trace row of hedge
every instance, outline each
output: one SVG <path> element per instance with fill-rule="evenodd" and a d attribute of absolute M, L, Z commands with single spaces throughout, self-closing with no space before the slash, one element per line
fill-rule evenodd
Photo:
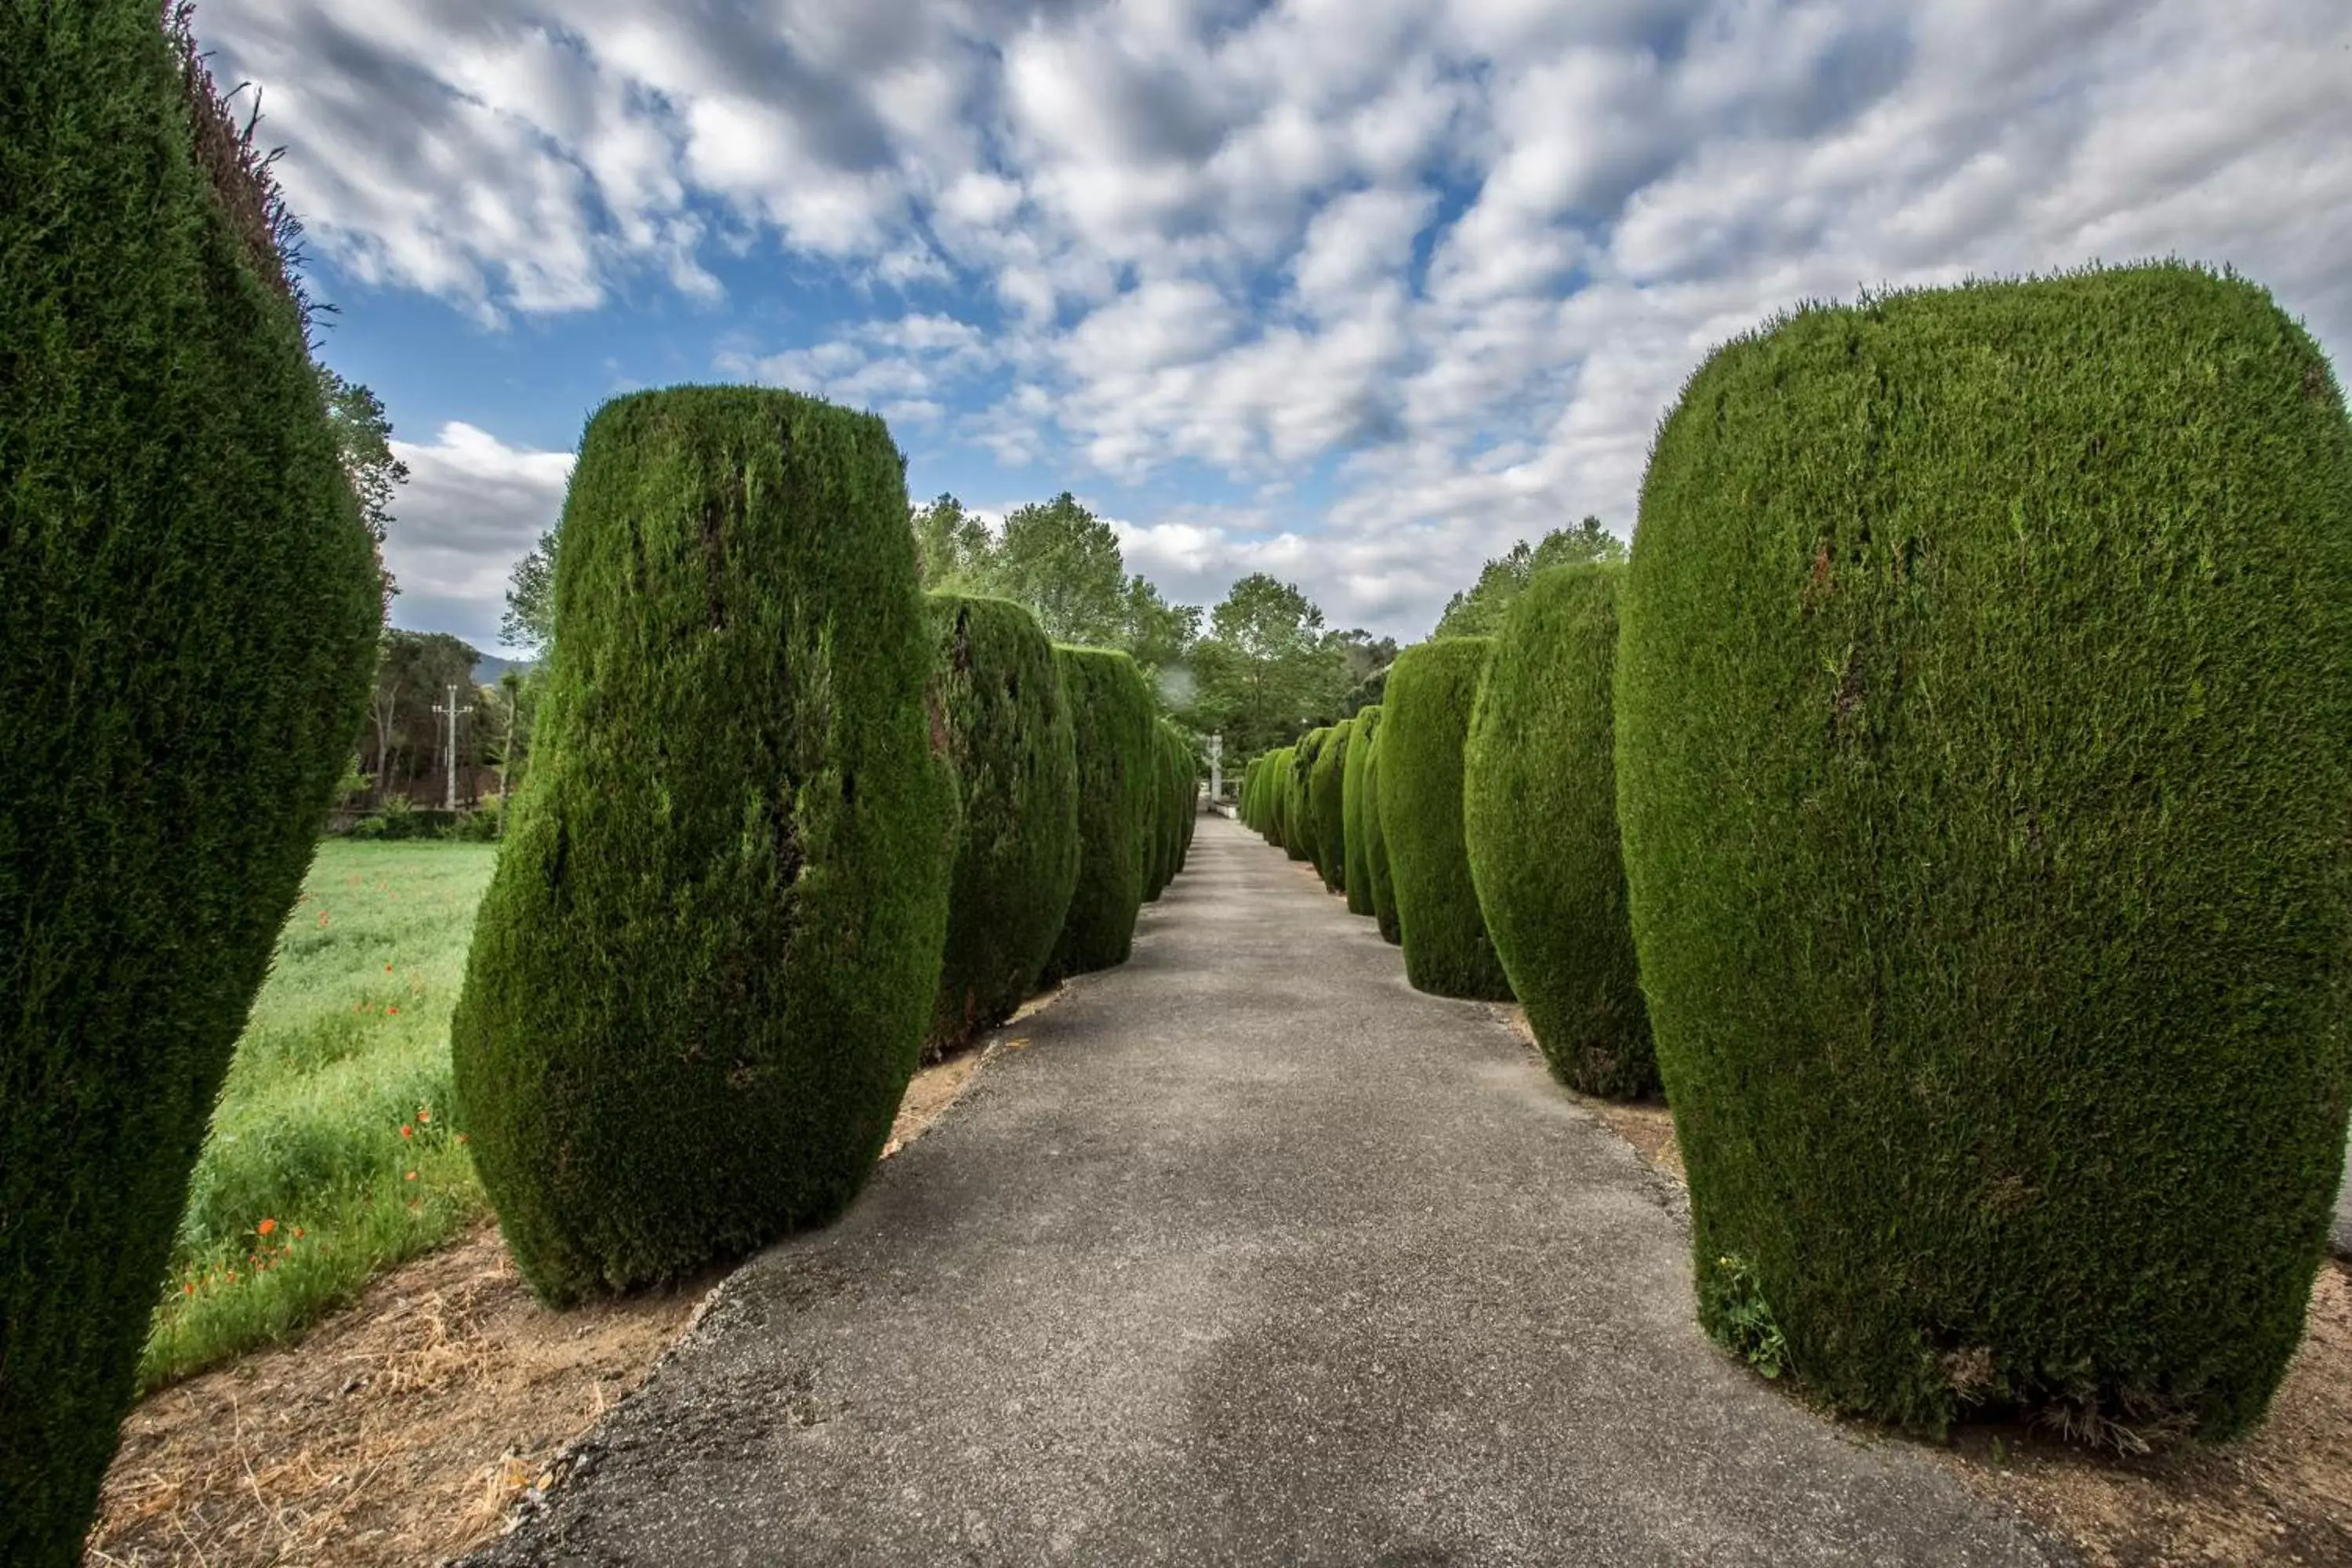
<path fill-rule="evenodd" d="M 588 423 L 567 497 L 540 741 L 478 917 L 450 1034 L 457 1116 L 520 1273 L 551 1305 L 680 1276 L 837 1213 L 867 1178 L 920 1055 L 961 1046 L 1045 984 L 1124 961 L 1140 907 L 1181 869 L 1192 825 L 1193 754 L 1125 653 L 1054 646 L 1019 605 L 921 594 L 906 544 L 902 458 L 882 420 L 783 391 L 688 386 L 614 399 Z M 193 406 L 154 396 L 200 470 L 148 475 L 73 457 L 70 435 L 0 407 L 0 454 L 37 452 L 92 497 L 147 478 L 122 505 L 161 507 L 178 543 L 141 530 L 9 530 L 8 580 L 102 620 L 132 539 L 176 584 L 177 621 L 140 623 L 136 595 L 88 656 L 123 663 L 101 686 L 141 710 L 160 684 L 177 707 L 126 718 L 113 752 L 93 744 L 88 705 L 58 710 L 13 653 L 78 635 L 7 600 L 10 691 L 36 752 L 11 745 L 6 841 L 15 846 L 0 903 L 26 942 L 10 947 L 0 1307 L 0 1559 L 73 1562 L 107 1462 L 212 1096 L 339 779 L 364 695 L 379 606 L 371 553 L 319 411 L 273 393 L 277 360 L 230 356 L 236 383 Z M 212 485 L 208 460 L 249 479 L 238 442 L 291 475 L 284 494 Z M 307 374 L 299 332 L 265 313 L 272 352 Z M 205 671 L 196 691 L 154 680 L 156 657 Z M 203 300 L 164 321 L 187 342 L 204 342 Z M 141 752 L 143 735 L 172 736 L 170 757 Z M 237 412 L 257 396 L 267 428 Z M 222 791 L 230 775 L 271 787 Z"/>
<path fill-rule="evenodd" d="M 1244 817 L 1379 915 L 1391 899 L 1413 984 L 1456 995 L 1517 994 L 1555 1073 L 1601 1094 L 1666 1092 L 1689 1175 L 1700 1317 L 1727 1345 L 1799 1375 L 1828 1404 L 1937 1431 L 1963 1411 L 2030 1412 L 2119 1444 L 2178 1431 L 2226 1438 L 2260 1419 L 2296 1345 L 2343 1164 L 2352 1035 L 2352 427 L 2325 355 L 2263 290 L 2233 276 L 2168 264 L 1879 297 L 1798 312 L 1713 354 L 1658 431 L 1628 564 L 1538 575 L 1492 645 L 1459 638 L 1406 650 L 1368 728 L 1317 731 L 1244 772 Z M 1341 754 L 1340 816 L 1328 811 L 1323 758 Z"/>
<path fill-rule="evenodd" d="M 555 1304 L 680 1275 L 836 1213 L 866 1180 L 919 1057 L 950 1050 L 1003 1020 L 1036 987 L 1126 961 L 1139 910 L 1181 868 L 1192 797 L 1191 752 L 1124 652 L 1051 645 L 1027 609 L 1003 600 L 920 594 L 904 542 L 903 464 L 882 420 L 785 392 L 693 386 L 615 399 L 587 426 L 562 520 L 554 641 L 533 769 L 481 911 L 452 1035 L 458 1110 L 521 1273 Z"/>
<path fill-rule="evenodd" d="M 1513 994 L 1481 916 L 1465 842 L 1463 793 L 1464 752 L 1473 701 L 1490 651 L 1486 638 L 1462 638 L 1423 644 L 1402 654 L 1386 674 L 1384 702 L 1361 709 L 1351 719 L 1320 729 L 1244 766 L 1238 815 L 1269 841 L 1313 865 L 1328 890 L 1347 897 L 1350 911 L 1375 918 L 1384 937 L 1403 946 L 1409 979 L 1418 988 L 1456 997 L 1508 999 Z"/>

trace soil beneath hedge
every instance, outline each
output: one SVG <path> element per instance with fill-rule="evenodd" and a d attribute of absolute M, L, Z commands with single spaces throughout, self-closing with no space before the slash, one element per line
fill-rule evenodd
<path fill-rule="evenodd" d="M 610 1405 L 635 1387 L 693 1320 L 724 1268 L 677 1287 L 553 1313 L 537 1304 L 519 1277 L 493 1225 L 375 1279 L 353 1305 L 318 1324 L 296 1344 L 257 1353 L 151 1394 L 127 1418 L 84 1567 L 401 1568 L 442 1561 L 497 1536 L 512 1510 L 558 1482 L 570 1445 L 592 1428 Z M 993 1046 L 924 1068 L 910 1084 L 883 1156 L 887 1160 L 937 1121 L 969 1084 Z"/>
<path fill-rule="evenodd" d="M 1962 1427 L 1948 1445 L 1924 1444 L 1978 1493 L 2013 1509 L 2073 1544 L 2091 1568 L 2166 1568 L 2193 1564 L 2352 1564 L 2352 1268 L 2331 1259 L 2315 1279 L 2304 1340 L 2265 1423 L 2245 1440 L 2221 1447 L 2186 1447 L 2128 1458 L 2089 1452 L 2024 1423 L 1983 1423 Z M 1663 1104 L 1622 1104 L 1570 1095 L 1623 1137 L 1654 1168 L 1680 1184 L 1685 1179 L 1670 1113 Z M 1496 1010 L 1534 1048 L 1520 1009 L 1503 1005 Z"/>

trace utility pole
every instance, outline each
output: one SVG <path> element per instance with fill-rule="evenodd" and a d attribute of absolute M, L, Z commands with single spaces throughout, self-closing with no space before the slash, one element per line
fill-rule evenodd
<path fill-rule="evenodd" d="M 472 705 L 460 706 L 457 700 L 458 689 L 456 682 L 447 685 L 447 700 L 446 704 L 434 704 L 433 711 L 437 715 L 446 715 L 447 719 L 447 742 L 445 752 L 446 773 L 445 809 L 454 812 L 457 808 L 456 796 L 457 758 L 457 724 L 460 715 L 474 712 Z"/>

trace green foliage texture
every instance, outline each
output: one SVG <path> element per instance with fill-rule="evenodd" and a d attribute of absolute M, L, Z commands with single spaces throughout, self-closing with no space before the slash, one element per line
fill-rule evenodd
<path fill-rule="evenodd" d="M 1285 785 L 1286 848 L 1291 859 L 1310 862 L 1320 873 L 1324 853 L 1320 839 L 1312 788 L 1313 770 L 1332 733 L 1328 725 L 1307 731 L 1291 749 L 1289 775 Z"/>
<path fill-rule="evenodd" d="M 1345 864 L 1344 888 L 1350 913 L 1368 916 L 1374 915 L 1364 810 L 1364 775 L 1381 712 L 1377 704 L 1359 710 L 1351 720 L 1341 782 Z"/>
<path fill-rule="evenodd" d="M 1391 668 L 1385 695 L 1380 741 L 1379 807 L 1409 980 L 1418 990 L 1465 998 L 1508 999 L 1512 993 L 1488 938 L 1468 863 L 1463 827 L 1463 750 L 1478 687 L 1493 645 L 1489 638 L 1464 637 L 1434 640 L 1403 650 Z"/>
<path fill-rule="evenodd" d="M 1079 867 L 1077 762 L 1074 729 L 1051 642 L 1025 607 L 1008 600 L 950 594 L 929 595 L 935 642 L 935 680 L 959 784 L 961 809 L 940 983 L 926 1042 L 927 1055 L 950 1053 L 1008 1017 L 1033 990 L 1063 927 Z"/>
<path fill-rule="evenodd" d="M 1352 721 L 1331 726 L 1311 768 L 1308 784 L 1317 847 L 1317 866 L 1328 889 L 1338 894 L 1345 892 L 1347 845 L 1344 809 L 1344 785 L 1347 752 L 1353 731 Z"/>
<path fill-rule="evenodd" d="M 1079 872 L 1046 975 L 1053 981 L 1118 965 L 1129 956 L 1138 910 L 1146 887 L 1153 805 L 1154 718 L 1148 690 L 1134 662 L 1125 652 L 1056 645 L 1055 655 L 1075 728 L 1078 773 Z"/>
<path fill-rule="evenodd" d="M 1612 714 L 1620 566 L 1561 566 L 1535 574 L 1506 616 L 1482 683 L 1465 751 L 1464 828 L 1471 871 L 1490 939 L 1551 1070 L 1561 1082 L 1584 1092 L 1625 1100 L 1656 1092 L 1658 1080 L 1631 930 L 1617 823 Z"/>
<path fill-rule="evenodd" d="M 344 770 L 372 669 L 382 584 L 306 348 L 301 312 L 229 205 L 244 195 L 193 152 L 203 124 L 153 0 L 0 5 L 0 1561 L 17 1568 L 73 1565 L 112 1453 L 197 1153 L 234 1046 Z"/>
<path fill-rule="evenodd" d="M 2352 432 L 2324 355 L 2259 288 L 2172 263 L 1878 298 L 1804 311 L 1719 351 L 1695 374 L 1655 440 L 1623 602 L 1616 723 L 1620 807 L 1634 926 L 1662 1068 L 1689 1171 L 1704 1321 L 1732 1333 L 1727 1280 L 1743 1275 L 1783 1336 L 1790 1368 L 1835 1405 L 1933 1429 L 1967 1405 L 2036 1405 L 2089 1428 L 2241 1433 L 2261 1416 L 2297 1342 L 2345 1152 L 2352 784 Z"/>
<path fill-rule="evenodd" d="M 919 1056 L 939 980 L 956 808 L 944 720 L 930 700 L 932 634 L 907 544 L 901 459 L 882 420 L 783 391 L 681 386 L 612 400 L 587 425 L 560 529 L 553 645 L 536 760 L 478 921 L 451 1035 L 456 1090 L 481 1175 L 522 1274 L 542 1299 L 558 1304 L 677 1276 L 838 1213 L 866 1180 Z"/>
<path fill-rule="evenodd" d="M 1393 945 L 1402 945 L 1402 927 L 1397 917 L 1391 861 L 1388 853 L 1381 801 L 1381 727 L 1376 723 L 1370 737 L 1363 760 L 1361 781 L 1361 814 L 1364 836 L 1364 854 L 1370 909 L 1383 940 Z M 1379 710 L 1385 715 L 1385 704 Z"/>

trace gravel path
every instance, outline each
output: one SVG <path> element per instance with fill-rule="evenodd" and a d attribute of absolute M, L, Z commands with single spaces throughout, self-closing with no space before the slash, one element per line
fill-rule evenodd
<path fill-rule="evenodd" d="M 1031 1021 L 941 1125 L 888 1165 L 839 1225 L 771 1249 L 740 1269 L 678 1352 L 611 1416 L 547 1512 L 478 1559 L 484 1564 L 953 1563 L 1575 1564 L 2042 1563 L 2064 1559 L 1916 1450 L 1822 1421 L 1715 1351 L 1693 1324 L 1686 1237 L 1672 1193 L 1616 1136 L 1555 1090 L 1532 1056 L 1481 1007 L 1412 993 L 1396 952 L 1295 865 L 1225 819 L 1205 817 L 1188 873 L 1145 916 L 1132 963 L 1083 981 Z"/>

